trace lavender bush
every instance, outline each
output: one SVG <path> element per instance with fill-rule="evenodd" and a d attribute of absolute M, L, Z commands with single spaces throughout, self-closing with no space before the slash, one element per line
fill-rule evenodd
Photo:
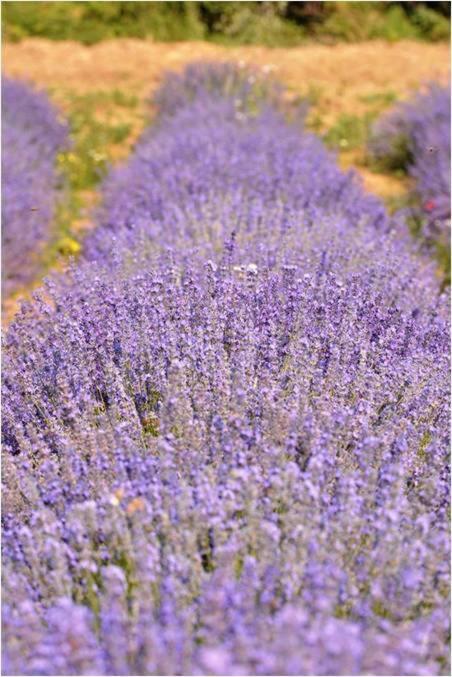
<path fill-rule="evenodd" d="M 402 104 L 376 123 L 370 144 L 370 151 L 376 159 L 392 166 L 406 168 L 416 183 L 416 192 L 421 206 L 414 212 L 421 220 L 423 234 L 429 239 L 439 239 L 443 241 L 450 241 L 450 157 L 451 150 L 450 133 L 451 118 L 450 103 L 450 90 L 432 84 L 426 91 L 418 94 L 412 101 Z"/>
<path fill-rule="evenodd" d="M 138 237 L 145 236 L 158 247 L 166 244 L 185 248 L 188 241 L 203 247 L 218 247 L 234 229 L 240 247 L 246 242 L 254 249 L 286 228 L 307 229 L 325 215 L 332 219 L 332 231 L 338 219 L 344 221 L 354 230 L 361 228 L 382 231 L 394 229 L 380 201 L 364 193 L 355 174 L 340 172 L 332 156 L 315 136 L 301 131 L 299 124 L 287 124 L 277 107 L 268 105 L 250 109 L 245 97 L 232 99 L 217 91 L 219 86 L 211 92 L 212 66 L 208 71 L 190 70 L 187 85 L 197 92 L 198 98 L 182 106 L 176 95 L 179 90 L 185 91 L 177 76 L 164 85 L 157 101 L 163 100 L 163 115 L 156 127 L 145 132 L 129 162 L 112 173 L 105 184 L 103 206 L 98 217 L 99 226 L 85 243 L 85 256 L 109 264 L 112 254 L 133 246 Z M 278 230 L 264 226 L 269 210 L 275 213 Z M 198 72 L 197 88 L 193 83 Z M 232 79 L 228 70 L 224 77 Z"/>
<path fill-rule="evenodd" d="M 237 64 L 227 62 L 209 63 L 195 63 L 188 65 L 182 73 L 175 73 L 169 72 L 154 96 L 151 103 L 155 106 L 159 118 L 170 117 L 194 101 L 200 104 L 204 101 L 214 99 L 218 101 L 219 99 L 232 101 L 237 109 L 251 113 L 256 112 L 261 109 L 271 107 L 280 109 L 284 107 L 284 89 L 278 81 L 272 77 L 272 66 L 265 66 L 261 69 L 247 67 L 243 61 Z"/>
<path fill-rule="evenodd" d="M 141 143 L 129 166 L 115 174 L 106 193 L 105 219 L 87 247 L 87 258 L 63 278 L 56 278 L 22 310 L 5 337 L 3 363 L 3 629 L 5 674 L 219 674 L 373 674 L 428 675 L 449 673 L 448 304 L 437 283 L 432 266 L 413 254 L 377 201 L 366 198 L 352 178 L 340 174 L 321 147 L 267 110 L 245 122 L 228 113 L 209 126 L 207 118 L 197 126 L 198 108 L 190 101 Z M 229 134 L 230 154 L 219 142 L 223 125 Z M 266 123 L 283 134 L 272 146 Z M 178 131 L 184 113 L 186 124 L 187 147 Z M 294 179 L 280 147 L 293 158 Z M 127 225 L 127 194 L 134 223 Z M 319 175 L 331 177 L 328 188 L 322 188 Z M 203 165 L 213 168 L 200 182 Z M 124 194 L 115 198 L 114 183 Z M 177 171 L 168 166 L 178 158 Z"/>
<path fill-rule="evenodd" d="M 58 119 L 56 112 L 44 94 L 36 92 L 23 83 L 3 77 L 2 84 L 2 208 L 3 289 L 6 295 L 21 285 L 31 280 L 37 271 L 39 249 L 49 236 L 49 231 L 54 213 L 59 178 L 55 170 L 56 155 L 67 144 L 67 126 Z"/>

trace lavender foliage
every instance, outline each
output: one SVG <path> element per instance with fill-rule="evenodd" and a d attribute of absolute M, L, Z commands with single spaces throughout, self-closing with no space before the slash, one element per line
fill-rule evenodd
<path fill-rule="evenodd" d="M 439 239 L 444 242 L 450 241 L 450 187 L 451 183 L 450 166 L 451 144 L 450 131 L 451 123 L 450 90 L 432 84 L 426 91 L 418 94 L 413 100 L 403 104 L 378 121 L 374 128 L 370 146 L 371 153 L 377 160 L 406 168 L 416 183 L 416 194 L 421 204 L 415 213 L 421 220 L 422 233 L 429 239 Z"/>
<path fill-rule="evenodd" d="M 254 250 L 276 236 L 274 228 L 263 227 L 270 209 L 282 230 L 292 228 L 306 230 L 325 216 L 333 221 L 341 220 L 355 231 L 362 228 L 384 232 L 394 229 L 380 201 L 363 191 L 355 174 L 340 172 L 333 158 L 314 135 L 302 131 L 298 125 L 287 123 L 278 107 L 269 104 L 255 107 L 249 105 L 250 93 L 239 98 L 230 98 L 210 87 L 212 66 L 205 77 L 203 71 L 189 70 L 188 85 L 199 97 L 183 106 L 177 96 L 178 90 L 185 91 L 177 76 L 164 85 L 156 101 L 162 100 L 164 114 L 157 126 L 144 133 L 129 163 L 112 172 L 104 187 L 104 202 L 98 218 L 99 226 L 85 243 L 85 256 L 105 264 L 119 251 L 136 246 L 137 239 L 144 236 L 158 247 L 166 245 L 185 248 L 188 242 L 204 247 L 218 248 L 234 231 L 239 246 L 247 243 Z M 256 86 L 256 76 L 252 74 L 252 87 Z M 198 72 L 197 88 L 192 82 Z"/>
<path fill-rule="evenodd" d="M 168 72 L 152 100 L 159 117 L 170 117 L 193 102 L 201 103 L 208 100 L 229 100 L 234 102 L 237 108 L 251 112 L 270 107 L 277 108 L 283 108 L 284 89 L 279 82 L 271 76 L 272 66 L 264 66 L 261 70 L 247 66 L 242 61 L 237 64 L 226 62 L 211 63 L 195 62 L 186 67 L 182 73 Z"/>
<path fill-rule="evenodd" d="M 56 154 L 67 144 L 67 126 L 59 120 L 56 112 L 49 102 L 45 94 L 34 91 L 22 82 L 2 78 L 2 250 L 3 288 L 6 295 L 33 278 L 37 271 L 39 250 L 49 237 L 51 224 L 55 211 L 58 184 L 60 180 L 55 169 Z"/>
<path fill-rule="evenodd" d="M 351 178 L 340 173 L 321 147 L 266 109 L 243 123 L 221 102 L 224 117 L 197 125 L 198 108 L 191 102 L 161 121 L 158 131 L 142 143 L 127 167 L 113 178 L 124 194 L 107 193 L 106 220 L 90 243 L 89 256 L 65 277 L 48 281 L 45 293 L 26 306 L 5 335 L 3 363 L 3 629 L 5 674 L 219 674 L 382 674 L 419 675 L 448 674 L 449 590 L 449 504 L 448 421 L 449 391 L 448 298 L 440 294 L 432 266 L 413 254 L 378 202 L 366 197 Z M 142 218 L 137 229 L 127 225 L 127 193 L 133 219 Z M 293 145 L 294 179 L 283 157 Z M 192 146 L 178 132 L 183 114 Z M 219 144 L 225 124 L 231 152 Z M 267 126 L 283 134 L 272 146 Z M 319 176 L 329 177 L 332 184 L 323 189 Z M 157 201 L 160 191 L 172 216 Z M 137 167 L 153 169 L 143 179 Z M 216 170 L 201 176 L 208 163 Z M 176 172 L 169 166 L 179 156 Z"/>

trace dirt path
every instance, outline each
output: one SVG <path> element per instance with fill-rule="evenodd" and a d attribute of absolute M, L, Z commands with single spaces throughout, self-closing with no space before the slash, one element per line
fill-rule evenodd
<path fill-rule="evenodd" d="M 2 43 L 2 71 L 7 75 L 30 81 L 38 87 L 48 89 L 51 96 L 66 115 L 74 109 L 74 97 L 103 94 L 110 94 L 108 114 L 118 124 L 128 125 L 129 131 L 122 140 L 108 149 L 109 160 L 119 161 L 126 156 L 149 115 L 149 96 L 158 85 L 167 70 L 181 70 L 188 62 L 199 60 L 233 60 L 273 68 L 276 76 L 286 84 L 291 95 L 307 97 L 312 103 L 311 120 L 320 132 L 328 130 L 345 116 L 364 116 L 375 108 L 375 101 L 383 101 L 383 107 L 393 100 L 405 97 L 424 82 L 435 80 L 445 83 L 449 79 L 449 45 L 406 42 L 390 44 L 379 41 L 368 43 L 329 46 L 317 45 L 284 49 L 246 46 L 233 48 L 204 43 L 161 43 L 132 39 L 121 39 L 103 42 L 93 46 L 85 46 L 75 42 L 56 42 L 43 39 L 28 39 L 16 44 Z M 357 166 L 367 189 L 385 198 L 398 196 L 406 190 L 406 182 L 395 177 L 372 173 L 362 162 L 362 147 L 351 151 L 345 148 L 340 152 L 339 161 L 342 167 Z M 17 293 L 14 299 L 5 300 L 4 316 L 8 321 L 17 309 L 17 298 L 29 294 L 30 288 Z M 136 108 L 113 104 L 115 91 L 137 99 Z M 94 112 L 100 122 L 106 116 L 105 101 L 98 96 Z M 89 228 L 89 216 L 74 222 L 74 230 Z M 82 202 L 86 199 L 80 190 Z"/>

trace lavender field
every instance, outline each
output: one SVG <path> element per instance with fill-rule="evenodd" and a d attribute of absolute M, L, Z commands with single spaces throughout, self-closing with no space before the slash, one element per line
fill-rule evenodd
<path fill-rule="evenodd" d="M 126 160 L 108 170 L 81 255 L 65 272 L 51 274 L 4 331 L 2 365 L 3 675 L 450 675 L 450 472 L 449 449 L 450 362 L 449 287 L 437 254 L 450 248 L 450 91 L 434 83 L 374 121 L 368 150 L 376 162 L 405 167 L 410 177 L 410 202 L 391 212 L 380 198 L 365 190 L 356 172 L 342 170 L 322 140 L 306 128 L 306 102 L 293 100 L 269 70 L 226 63 L 195 63 L 178 73 L 169 73 L 154 96 L 154 116 Z M 36 253 L 51 236 L 52 220 L 68 189 L 55 157 L 70 145 L 67 125 L 51 102 L 23 83 L 3 79 L 3 263 L 6 292 L 32 273 Z"/>

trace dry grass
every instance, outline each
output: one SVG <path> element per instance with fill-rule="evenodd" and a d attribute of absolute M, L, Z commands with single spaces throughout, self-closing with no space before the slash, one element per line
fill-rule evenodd
<path fill-rule="evenodd" d="M 360 100 L 361 95 L 390 87 L 403 95 L 423 81 L 430 79 L 446 81 L 449 73 L 449 48 L 447 44 L 432 44 L 413 42 L 385 43 L 378 41 L 370 43 L 310 46 L 285 49 L 248 46 L 233 48 L 204 43 L 168 43 L 160 44 L 142 40 L 126 39 L 102 42 L 92 46 L 86 46 L 73 42 L 53 42 L 42 39 L 29 39 L 17 44 L 4 43 L 3 48 L 3 69 L 9 75 L 28 79 L 45 87 L 69 87 L 78 92 L 87 92 L 101 88 L 121 88 L 137 94 L 143 99 L 158 85 L 164 71 L 179 69 L 192 60 L 243 60 L 258 65 L 273 64 L 282 80 L 294 91 L 301 93 L 313 85 L 324 90 L 324 104 L 329 106 L 333 116 L 343 112 L 358 113 L 366 107 Z"/>

